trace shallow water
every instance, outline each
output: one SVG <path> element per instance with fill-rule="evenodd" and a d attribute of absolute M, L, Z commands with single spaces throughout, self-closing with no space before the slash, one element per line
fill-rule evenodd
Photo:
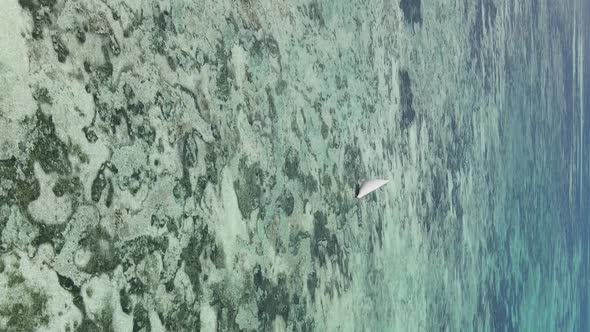
<path fill-rule="evenodd" d="M 214 1 L 120 1 L 6 0 L 0 14 L 0 330 L 17 331 L 213 331 L 293 330 L 297 331 L 582 330 L 588 327 L 586 187 L 584 100 L 584 6 L 584 2 L 535 0 L 435 1 Z M 385 177 L 390 183 L 359 201 L 353 196 L 360 180 Z"/>

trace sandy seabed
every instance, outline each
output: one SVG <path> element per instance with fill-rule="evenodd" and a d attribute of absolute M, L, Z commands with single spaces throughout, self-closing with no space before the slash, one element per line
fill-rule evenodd
<path fill-rule="evenodd" d="M 388 1 L 123 1 L 5 0 L 0 9 L 0 235 L 0 331 L 229 331 L 292 330 L 296 331 L 569 330 L 578 329 L 582 248 L 574 236 L 571 212 L 576 203 L 576 176 L 581 170 L 579 135 L 583 60 L 574 3 L 543 0 Z M 360 201 L 352 196 L 358 180 L 378 177 L 390 179 L 386 187 Z"/>

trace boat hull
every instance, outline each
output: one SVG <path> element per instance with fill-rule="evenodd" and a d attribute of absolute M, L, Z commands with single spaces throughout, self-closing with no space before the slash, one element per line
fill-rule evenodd
<path fill-rule="evenodd" d="M 363 183 L 356 191 L 356 196 L 357 198 L 361 198 L 376 190 L 384 185 L 389 182 L 389 180 L 377 179 L 373 180 L 370 180 Z"/>

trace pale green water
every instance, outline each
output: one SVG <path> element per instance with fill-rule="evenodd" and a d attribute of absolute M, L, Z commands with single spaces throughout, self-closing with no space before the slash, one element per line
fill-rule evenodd
<path fill-rule="evenodd" d="M 261 330 L 338 331 L 583 330 L 586 247 L 580 234 L 584 160 L 582 15 L 580 3 L 540 1 L 313 1 L 309 2 L 235 1 L 4 1 L 0 15 L 0 331 L 112 331 L 257 331 Z M 353 197 L 355 185 L 366 178 L 389 178 L 387 186 L 359 201 Z"/>

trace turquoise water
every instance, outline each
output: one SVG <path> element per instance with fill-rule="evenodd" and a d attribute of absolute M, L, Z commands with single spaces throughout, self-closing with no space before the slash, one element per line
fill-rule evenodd
<path fill-rule="evenodd" d="M 121 1 L 5 0 L 0 15 L 0 330 L 13 331 L 464 331 L 588 331 L 588 177 L 585 111 L 590 103 L 586 91 L 589 4 L 576 0 L 348 1 Z M 390 183 L 361 200 L 354 198 L 355 187 L 365 179 L 386 178 Z"/>

